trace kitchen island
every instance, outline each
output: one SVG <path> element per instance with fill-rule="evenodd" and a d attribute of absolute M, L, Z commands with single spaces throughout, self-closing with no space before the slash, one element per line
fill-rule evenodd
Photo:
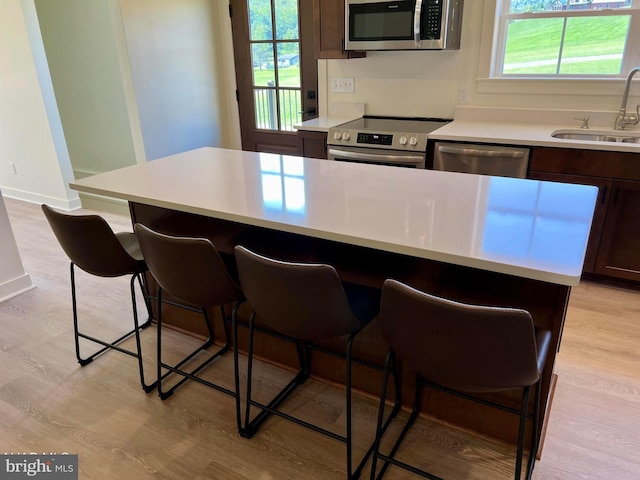
<path fill-rule="evenodd" d="M 204 148 L 76 181 L 71 186 L 76 190 L 128 200 L 133 220 L 167 233 L 210 237 L 220 251 L 231 255 L 235 244 L 243 244 L 261 253 L 289 260 L 324 262 L 334 265 L 343 279 L 380 288 L 385 278 L 394 278 L 431 293 L 463 302 L 524 308 L 530 311 L 537 326 L 551 330 L 554 345 L 543 373 L 542 399 L 550 399 L 555 354 L 560 345 L 562 329 L 571 287 L 579 282 L 597 191 L 594 187 L 516 179 L 327 161 L 263 153 Z M 424 410 L 442 419 L 513 442 L 517 417 L 460 399 L 434 394 L 425 400 Z M 386 350 L 373 321 L 361 334 L 354 345 L 354 356 L 381 364 Z M 264 359 L 290 366 L 296 355 L 269 337 L 257 345 Z M 312 374 L 333 381 L 341 381 L 341 362 L 332 357 L 317 355 Z M 358 388 L 377 395 L 381 376 L 363 367 L 354 374 Z M 507 405 L 516 405 L 519 395 L 508 392 L 486 396 Z M 403 372 L 406 398 L 411 398 L 409 372 Z M 547 418 L 548 401 L 543 401 L 540 430 Z M 181 327 L 198 332 L 196 318 L 191 324 L 180 323 Z M 244 307 L 240 314 L 246 317 L 251 309 Z"/>

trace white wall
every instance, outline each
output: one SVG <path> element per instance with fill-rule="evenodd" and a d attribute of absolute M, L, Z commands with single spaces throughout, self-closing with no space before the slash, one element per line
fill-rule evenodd
<path fill-rule="evenodd" d="M 464 7 L 461 49 L 456 51 L 414 51 L 368 52 L 366 58 L 345 60 L 321 60 L 320 70 L 326 69 L 326 99 L 321 111 L 333 102 L 361 102 L 366 104 L 366 113 L 376 115 L 435 117 L 452 118 L 457 104 L 460 87 L 469 87 L 471 94 L 470 105 L 486 107 L 509 107 L 527 109 L 564 109 L 582 111 L 585 115 L 597 111 L 613 112 L 618 110 L 625 80 L 546 80 L 507 80 L 489 79 L 489 66 L 491 55 L 496 0 L 466 0 Z M 332 93 L 330 87 L 331 77 L 352 77 L 356 80 L 354 94 Z M 632 98 L 629 105 L 636 105 L 638 98 Z M 638 94 L 632 89 L 632 95 Z"/>
<path fill-rule="evenodd" d="M 0 302 L 32 288 L 32 284 L 29 275 L 25 273 L 17 247 L 1 192 L 0 193 L 0 295 Z"/>
<path fill-rule="evenodd" d="M 224 108 L 223 112 L 224 119 L 221 130 L 222 138 L 222 148 L 241 149 L 240 124 L 238 106 L 236 99 L 236 75 L 234 63 L 234 56 L 231 23 L 228 10 L 228 1 L 213 0 L 218 10 L 216 15 L 217 21 L 214 39 L 217 55 L 220 60 L 218 72 Z"/>
<path fill-rule="evenodd" d="M 80 206 L 77 194 L 69 190 L 67 184 L 73 177 L 49 75 L 34 7 L 33 0 L 2 0 L 0 4 L 0 185 L 5 195 L 38 203 L 46 203 L 60 208 L 71 209 Z M 13 174 L 10 163 L 14 163 L 17 174 Z"/>
<path fill-rule="evenodd" d="M 136 114 L 120 8 L 118 0 L 35 0 L 43 41 L 70 157 L 76 177 L 104 172 L 131 165 L 144 160 L 139 157 L 145 153 L 139 146 L 139 127 Z"/>
<path fill-rule="evenodd" d="M 223 62 L 218 44 L 217 33 L 224 18 L 220 19 L 217 3 L 210 0 L 120 0 L 121 9 L 146 156 L 150 160 L 205 146 L 222 146 L 227 114 L 224 89 Z"/>
<path fill-rule="evenodd" d="M 5 195 L 69 210 L 80 207 L 79 195 L 67 186 L 72 179 L 147 161 L 120 0 L 0 0 L 0 185 Z M 226 2 L 218 0 L 122 0 L 123 10 L 140 5 L 146 11 L 137 20 L 140 32 L 150 30 L 155 32 L 145 44 L 138 38 L 133 50 L 141 55 L 133 65 L 141 68 L 149 62 L 159 70 L 147 74 L 166 72 L 162 85 L 156 85 L 150 80 L 151 92 L 142 92 L 146 118 L 154 122 L 153 113 L 165 117 L 164 131 L 157 130 L 154 147 L 165 148 L 165 152 L 196 147 L 186 140 L 197 138 L 199 142 L 229 148 L 240 148 L 239 123 L 235 94 L 235 76 L 230 21 Z M 171 41 L 183 42 L 183 32 L 197 51 L 176 50 Z M 162 86 L 169 88 L 172 80 L 178 80 L 170 100 L 162 104 Z M 168 11 L 178 7 L 189 6 L 173 20 L 164 15 Z M 171 27 L 172 22 L 188 21 L 189 29 L 181 31 Z M 111 206 L 97 204 L 83 196 L 86 206 L 114 210 Z M 18 174 L 14 176 L 8 162 L 14 163 Z M 180 72 L 194 68 L 186 77 L 179 77 Z M 164 42 L 162 32 L 166 27 L 169 34 Z M 184 79 L 189 83 L 188 88 L 179 86 Z M 183 128 L 174 135 L 176 124 Z M 179 57 L 187 53 L 187 61 Z"/>

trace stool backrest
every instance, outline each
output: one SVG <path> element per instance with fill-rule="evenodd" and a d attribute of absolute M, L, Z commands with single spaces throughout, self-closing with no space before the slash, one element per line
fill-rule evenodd
<path fill-rule="evenodd" d="M 141 262 L 131 257 L 120 242 L 106 221 L 98 215 L 69 215 L 54 210 L 46 205 L 42 205 L 42 209 L 59 243 L 71 261 L 73 263 L 83 270 L 94 275 L 106 277 L 112 277 L 139 272 Z"/>
<path fill-rule="evenodd" d="M 212 242 L 206 238 L 178 237 L 163 234 L 152 230 L 144 225 L 136 224 L 134 229 L 139 241 L 143 256 L 151 273 L 162 289 L 180 300 L 196 306 L 210 306 L 231 303 L 241 298 L 242 294 L 239 288 L 232 280 L 218 252 Z"/>
<path fill-rule="evenodd" d="M 339 276 L 332 266 L 324 264 L 309 264 L 285 262 L 265 257 L 240 246 L 235 246 L 235 255 L 238 266 L 241 285 L 247 299 L 259 318 L 280 333 L 302 340 L 329 338 L 356 332 L 361 325 L 352 312 Z"/>
<path fill-rule="evenodd" d="M 539 378 L 535 332 L 531 315 L 525 310 L 506 308 L 468 305 L 437 297 L 420 291 L 394 280 L 386 280 L 384 284 L 379 317 L 382 335 L 396 354 L 412 368 L 425 378 L 446 387 L 469 392 L 497 391 L 533 385 Z"/>

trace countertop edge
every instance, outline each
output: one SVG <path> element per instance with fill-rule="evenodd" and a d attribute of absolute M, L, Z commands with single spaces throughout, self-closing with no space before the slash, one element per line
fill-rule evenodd
<path fill-rule="evenodd" d="M 361 118 L 362 115 L 355 115 L 351 116 L 327 116 L 319 117 L 294 125 L 294 129 L 301 131 L 313 131 L 327 133 L 329 129 L 335 126 Z"/>
<path fill-rule="evenodd" d="M 531 146 L 588 150 L 613 151 L 635 153 L 640 153 L 640 144 L 632 143 L 596 141 L 585 141 L 555 138 L 551 135 L 557 130 L 579 130 L 572 126 L 557 124 L 543 124 L 489 122 L 462 120 L 454 120 L 454 121 L 432 132 L 428 136 L 429 140 L 434 140 L 487 143 L 523 146 Z M 602 130 L 612 130 L 606 127 L 594 126 L 589 129 L 584 129 L 585 133 Z M 640 136 L 640 131 L 630 131 L 630 136 Z"/>

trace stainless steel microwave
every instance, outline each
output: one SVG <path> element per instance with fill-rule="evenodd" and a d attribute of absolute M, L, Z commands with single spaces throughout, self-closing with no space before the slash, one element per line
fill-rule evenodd
<path fill-rule="evenodd" d="M 345 0 L 345 50 L 429 50 L 460 49 L 460 44 L 463 4 L 464 0 L 397 0 L 393 1 L 371 0 Z"/>

